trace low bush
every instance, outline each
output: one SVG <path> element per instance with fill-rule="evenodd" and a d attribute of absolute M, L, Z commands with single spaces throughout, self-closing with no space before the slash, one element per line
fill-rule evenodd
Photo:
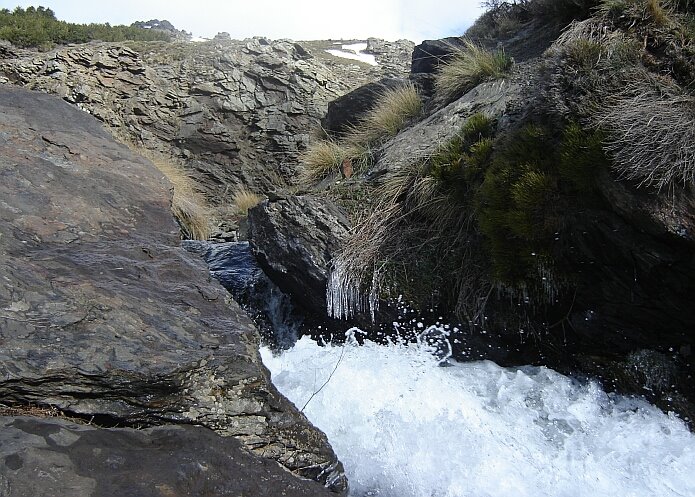
<path fill-rule="evenodd" d="M 153 41 L 170 41 L 169 33 L 154 29 L 143 29 L 132 26 L 112 26 L 108 24 L 75 24 L 57 20 L 54 13 L 51 9 L 42 7 L 29 7 L 25 9 L 18 7 L 12 11 L 5 9 L 0 10 L 0 39 L 4 39 L 20 47 L 36 47 L 47 48 L 55 44 L 84 43 L 93 40 L 108 41 L 112 42 L 130 40 Z"/>
<path fill-rule="evenodd" d="M 497 79 L 504 77 L 512 66 L 512 60 L 502 51 L 490 51 L 467 39 L 461 48 L 441 66 L 435 80 L 435 92 L 441 99 L 452 100 L 461 96 L 479 84 L 485 81 Z"/>

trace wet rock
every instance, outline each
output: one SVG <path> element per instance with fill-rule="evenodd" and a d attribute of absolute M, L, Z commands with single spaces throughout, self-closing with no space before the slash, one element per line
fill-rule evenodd
<path fill-rule="evenodd" d="M 274 462 L 252 456 L 233 438 L 220 436 L 208 429 L 196 426 L 162 426 L 141 430 L 126 428 L 103 429 L 55 418 L 17 417 L 0 416 L 0 495 L 7 497 L 67 496 L 76 497 L 101 497 L 124 496 L 153 497 L 181 495 L 194 495 L 198 497 L 230 497 L 239 495 L 309 497 L 327 496 L 332 494 L 316 482 L 297 479 Z"/>
<path fill-rule="evenodd" d="M 0 396 L 4 404 L 52 406 L 76 416 L 121 426 L 153 426 L 163 424 L 200 424 L 226 436 L 236 436 L 254 454 L 275 460 L 296 474 L 321 481 L 338 491 L 346 489 L 341 467 L 324 435 L 312 427 L 300 412 L 276 391 L 258 355 L 259 336 L 250 319 L 208 275 L 202 260 L 179 247 L 178 229 L 170 213 L 171 187 L 150 163 L 114 141 L 95 119 L 52 96 L 5 86 L 0 88 L 0 307 Z"/>
<path fill-rule="evenodd" d="M 250 233 L 250 243 L 254 254 L 263 270 L 280 289 L 292 296 L 297 305 L 314 314 L 326 316 L 326 288 L 331 260 L 348 234 L 349 222 L 341 210 L 329 200 L 304 196 L 293 196 L 271 201 L 265 201 L 249 211 Z"/>

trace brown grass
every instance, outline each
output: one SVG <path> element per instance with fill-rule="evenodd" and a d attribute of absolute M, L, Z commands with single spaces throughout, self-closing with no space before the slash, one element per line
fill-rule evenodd
<path fill-rule="evenodd" d="M 457 50 L 440 68 L 435 80 L 435 92 L 440 98 L 451 99 L 458 98 L 482 82 L 502 78 L 511 68 L 512 60 L 501 51 L 490 51 L 467 39 L 463 47 Z"/>
<path fill-rule="evenodd" d="M 196 183 L 185 171 L 182 166 L 176 165 L 173 161 L 162 156 L 158 156 L 148 153 L 150 159 L 157 169 L 164 174 L 173 186 L 172 211 L 179 224 L 183 238 L 199 240 L 206 240 L 210 237 L 211 228 L 210 224 L 211 218 L 210 211 L 204 196 L 198 191 Z"/>
<path fill-rule="evenodd" d="M 171 210 L 180 227 L 182 238 L 186 239 L 205 240 L 209 239 L 211 232 L 212 212 L 203 194 L 198 190 L 196 181 L 185 171 L 184 166 L 175 159 L 135 144 L 127 138 L 119 137 L 120 141 L 129 147 L 133 152 L 150 160 L 153 164 L 167 179 L 173 185 L 173 194 L 171 202 Z"/>
<path fill-rule="evenodd" d="M 670 90 L 666 88 L 646 87 L 644 81 L 632 85 L 621 94 L 613 97 L 611 105 L 597 115 L 597 123 L 607 131 L 609 138 L 604 147 L 611 157 L 619 174 L 625 178 L 636 181 L 641 185 L 652 186 L 659 188 L 677 183 L 693 186 L 695 182 L 695 97 L 680 92 L 676 86 Z"/>
<path fill-rule="evenodd" d="M 264 197 L 253 192 L 244 187 L 241 187 L 234 192 L 232 199 L 233 203 L 238 213 L 244 216 L 248 215 L 248 211 L 263 201 Z"/>
<path fill-rule="evenodd" d="M 395 135 L 412 119 L 420 115 L 422 108 L 422 102 L 416 88 L 409 82 L 396 88 L 386 90 L 380 94 L 374 107 L 363 116 L 347 135 L 345 141 L 349 143 L 360 145 L 370 144 Z"/>

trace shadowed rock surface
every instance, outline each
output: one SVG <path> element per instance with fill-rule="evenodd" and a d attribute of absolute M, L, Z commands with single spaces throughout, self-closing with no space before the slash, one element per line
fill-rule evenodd
<path fill-rule="evenodd" d="M 95 119 L 54 97 L 2 85 L 0 89 L 0 359 L 0 400 L 9 405 L 53 405 L 60 410 L 108 425 L 149 426 L 164 424 L 199 424 L 239 439 L 248 449 L 261 456 L 274 459 L 297 474 L 324 482 L 339 492 L 346 487 L 342 469 L 326 439 L 272 385 L 258 354 L 258 334 L 248 317 L 208 275 L 202 260 L 179 247 L 178 229 L 170 213 L 171 188 L 151 164 L 114 141 Z"/>
<path fill-rule="evenodd" d="M 343 212 L 329 200 L 304 196 L 295 196 L 264 202 L 249 211 L 250 233 L 251 248 L 261 267 L 280 289 L 293 297 L 296 304 L 306 310 L 320 316 L 326 316 L 326 289 L 331 260 L 347 235 L 349 223 Z"/>
<path fill-rule="evenodd" d="M 244 451 L 240 443 L 231 437 L 221 437 L 208 429 L 192 426 L 162 426 L 141 430 L 125 428 L 101 429 L 58 419 L 43 419 L 32 417 L 0 417 L 0 494 L 4 497 L 45 497 L 49 496 L 92 497 L 134 496 L 141 497 L 184 496 L 209 497 L 265 496 L 312 497 L 332 495 L 316 482 L 297 479 L 272 461 L 258 459 Z"/>

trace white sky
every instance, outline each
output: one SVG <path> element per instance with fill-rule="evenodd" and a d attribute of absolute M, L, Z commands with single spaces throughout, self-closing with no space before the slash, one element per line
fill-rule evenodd
<path fill-rule="evenodd" d="M 191 32 L 196 36 L 211 37 L 222 31 L 229 32 L 233 38 L 264 36 L 275 39 L 290 38 L 295 40 L 364 38 L 371 36 L 394 40 L 402 37 L 416 42 L 461 34 L 482 12 L 478 0 L 358 0 L 341 1 L 309 0 L 200 0 L 196 1 L 160 0 L 120 0 L 116 1 L 82 0 L 0 0 L 0 8 L 8 8 L 44 5 L 53 9 L 59 19 L 79 23 L 98 22 L 116 24 L 129 24 L 137 20 L 168 19 L 176 28 Z"/>

